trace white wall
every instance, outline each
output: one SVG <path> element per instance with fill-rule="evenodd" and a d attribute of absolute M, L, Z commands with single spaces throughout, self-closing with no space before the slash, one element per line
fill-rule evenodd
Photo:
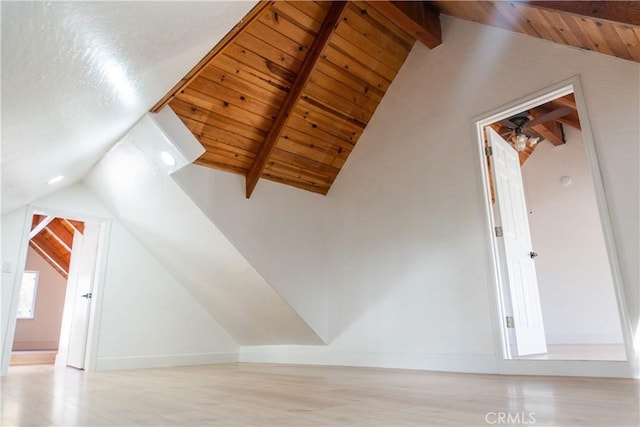
<path fill-rule="evenodd" d="M 255 192 L 249 200 L 244 197 L 245 180 L 243 176 L 221 172 L 195 165 L 189 165 L 173 175 L 176 182 L 234 246 L 284 299 L 298 312 L 320 337 L 328 339 L 327 277 L 330 268 L 327 263 L 326 229 L 332 225 L 325 224 L 327 203 L 323 196 L 263 180 L 259 182 Z"/>
<path fill-rule="evenodd" d="M 96 369 L 118 369 L 229 361 L 237 360 L 237 344 L 185 289 L 122 225 L 95 197 L 83 184 L 77 184 L 34 202 L 33 206 L 43 210 L 50 209 L 75 215 L 88 215 L 112 221 L 104 286 L 101 293 L 96 293 L 92 304 L 101 304 L 101 312 Z M 26 226 L 24 209 L 2 216 L 3 224 L 3 261 L 17 259 L 20 246 L 16 237 L 21 235 Z M 3 309 L 5 302 L 5 295 L 10 293 L 11 283 L 15 276 L 15 272 L 11 275 L 3 273 Z M 3 326 L 10 323 L 3 310 Z"/>
<path fill-rule="evenodd" d="M 37 285 L 33 319 L 17 319 L 13 345 L 13 350 L 57 350 L 60 337 L 60 332 L 67 280 L 55 269 L 37 252 L 29 246 L 26 262 L 25 270 L 38 271 L 38 281 Z"/>
<path fill-rule="evenodd" d="M 164 138 L 158 131 L 146 126 L 138 129 L 137 124 L 96 166 L 85 179 L 87 186 L 113 211 L 115 215 L 165 268 L 236 341 L 242 344 L 321 344 L 322 340 L 305 321 L 274 289 L 185 194 L 166 172 L 162 171 L 134 143 L 136 139 Z"/>
<path fill-rule="evenodd" d="M 535 260 L 546 335 L 548 344 L 603 344 L 623 342 L 613 284 L 591 176 L 588 165 L 585 147 L 579 130 L 565 125 L 567 143 L 556 147 L 547 142 L 541 143 L 527 161 L 522 169 L 533 247 L 540 256 Z M 562 185 L 561 180 L 565 175 L 571 179 L 570 185 Z"/>
<path fill-rule="evenodd" d="M 270 360 L 467 370 L 496 371 L 498 364 L 490 300 L 494 288 L 489 257 L 489 239 L 473 119 L 578 74 L 583 86 L 621 262 L 621 270 L 633 325 L 638 323 L 638 157 L 640 68 L 638 64 L 563 46 L 498 29 L 442 16 L 444 43 L 432 51 L 417 43 L 327 196 L 327 230 L 330 336 L 333 340 L 327 349 L 290 347 L 280 349 L 243 347 L 240 360 Z M 540 373 L 543 368 L 520 364 Z M 319 210 L 316 221 L 321 222 L 323 211 Z"/>

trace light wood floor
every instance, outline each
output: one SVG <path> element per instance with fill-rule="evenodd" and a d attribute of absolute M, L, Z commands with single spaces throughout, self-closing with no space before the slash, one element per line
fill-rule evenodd
<path fill-rule="evenodd" d="M 71 369 L 56 369 L 50 366 L 19 366 L 11 368 L 2 385 L 2 426 L 46 425 L 83 426 L 149 425 L 158 426 L 190 425 L 195 426 L 317 426 L 321 425 L 354 426 L 506 425 L 497 423 L 502 412 L 504 421 L 519 420 L 521 425 L 616 426 L 638 426 L 638 381 L 618 379 L 565 378 L 456 374 L 382 369 L 248 364 L 226 364 L 175 368 L 85 373 Z"/>
<path fill-rule="evenodd" d="M 27 365 L 31 365 L 54 364 L 57 353 L 57 351 L 13 351 L 11 355 L 10 366 Z"/>

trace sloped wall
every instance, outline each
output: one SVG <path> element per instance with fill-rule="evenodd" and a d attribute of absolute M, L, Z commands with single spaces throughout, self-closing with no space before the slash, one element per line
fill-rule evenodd
<path fill-rule="evenodd" d="M 135 138 L 159 138 L 158 134 L 151 131 L 139 132 L 135 129 L 112 149 L 85 179 L 87 185 L 114 213 L 123 224 L 164 267 L 237 342 L 243 344 L 321 344 L 322 340 L 297 313 L 252 266 L 180 188 L 167 173 L 157 168 L 153 161 L 134 144 Z"/>
<path fill-rule="evenodd" d="M 328 206 L 323 196 L 262 180 L 250 200 L 244 197 L 245 180 L 243 176 L 220 172 L 196 165 L 188 165 L 172 176 L 182 189 L 269 283 L 307 322 L 320 337 L 328 339 L 328 276 L 331 266 L 327 264 L 327 254 L 331 249 L 327 247 L 327 231 L 332 225 L 326 223 L 327 217 L 325 210 Z"/>

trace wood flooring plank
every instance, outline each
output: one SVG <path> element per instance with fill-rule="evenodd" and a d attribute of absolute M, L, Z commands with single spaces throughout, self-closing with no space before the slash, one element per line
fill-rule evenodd
<path fill-rule="evenodd" d="M 3 410 L 0 415 L 2 425 L 110 425 L 135 426 L 182 425 L 277 426 L 488 426 L 500 412 L 529 417 L 532 411 L 536 421 L 529 426 L 637 426 L 640 422 L 638 391 L 640 383 L 637 379 L 497 375 L 441 372 L 400 369 L 274 364 L 229 363 L 223 364 L 95 372 L 87 372 L 50 366 L 12 366 L 2 385 Z M 322 188 L 287 181 L 283 176 L 272 179 L 322 194 Z"/>

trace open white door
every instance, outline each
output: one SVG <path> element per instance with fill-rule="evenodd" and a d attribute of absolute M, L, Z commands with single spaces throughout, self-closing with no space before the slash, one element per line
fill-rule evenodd
<path fill-rule="evenodd" d="M 528 219 L 518 152 L 492 129 L 486 127 L 489 144 L 492 148 L 491 167 L 496 199 L 496 226 L 502 228 L 502 236 L 496 239 L 502 257 L 501 264 L 503 287 L 508 285 L 515 332 L 515 350 L 518 356 L 547 352 L 546 342 L 537 280 Z"/>
<path fill-rule="evenodd" d="M 71 320 L 67 358 L 67 365 L 80 369 L 84 369 L 90 315 L 92 291 L 94 278 L 100 230 L 100 225 L 86 222 L 83 236 L 74 236 L 69 277 L 69 284 L 75 280 L 75 285 L 71 295 L 74 300 Z"/>

